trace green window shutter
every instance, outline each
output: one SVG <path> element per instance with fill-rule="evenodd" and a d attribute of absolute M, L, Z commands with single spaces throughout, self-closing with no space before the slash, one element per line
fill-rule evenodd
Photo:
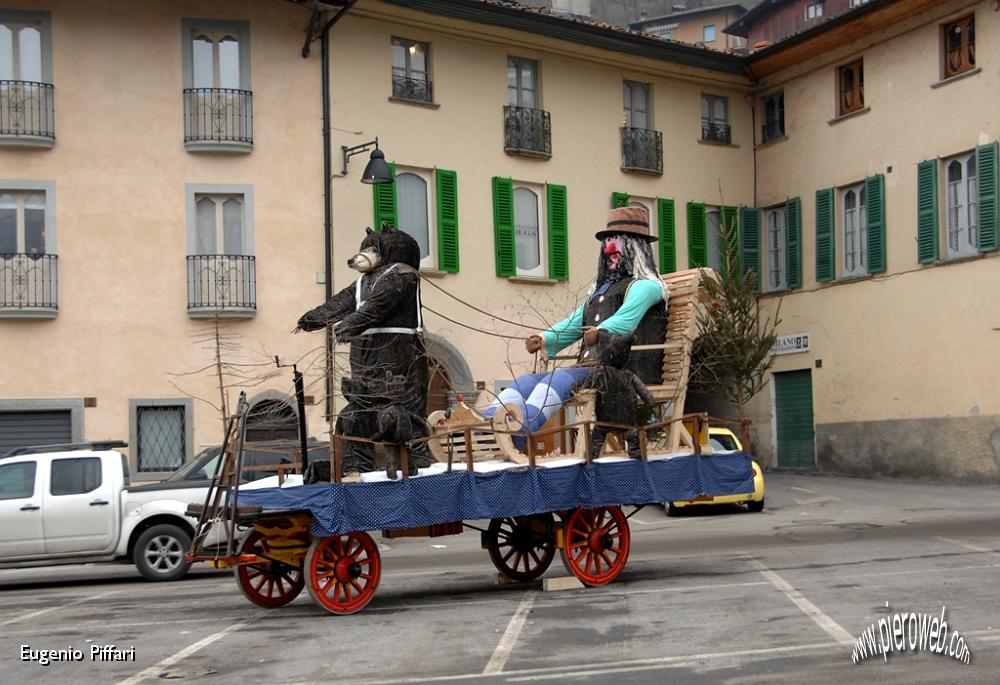
<path fill-rule="evenodd" d="M 514 221 L 513 192 L 513 184 L 510 178 L 493 177 L 492 181 L 493 189 L 496 271 L 497 276 L 507 277 L 516 276 L 515 232 Z"/>
<path fill-rule="evenodd" d="M 998 142 L 988 144 L 976 148 L 977 196 L 977 214 L 979 251 L 984 252 L 998 249 L 1000 245 L 998 240 L 998 171 Z"/>
<path fill-rule="evenodd" d="M 939 226 L 938 222 L 937 183 L 937 173 L 938 161 L 934 159 L 918 163 L 917 198 L 918 205 L 917 223 L 918 262 L 923 263 L 932 262 L 938 260 L 938 240 Z"/>
<path fill-rule="evenodd" d="M 835 274 L 835 243 L 834 188 L 829 188 L 816 191 L 816 282 L 824 282 L 833 281 Z"/>
<path fill-rule="evenodd" d="M 703 267 L 707 266 L 707 240 L 706 215 L 704 203 L 688 202 L 687 210 L 689 268 Z"/>
<path fill-rule="evenodd" d="M 374 201 L 374 228 L 378 230 L 384 220 L 392 228 L 398 228 L 396 193 L 395 179 L 392 183 L 380 183 L 372 184 Z M 394 180 L 396 173 L 396 166 L 390 162 L 389 166 Z"/>
<path fill-rule="evenodd" d="M 787 281 L 789 289 L 798 288 L 802 286 L 802 271 L 801 222 L 801 205 L 799 197 L 788 199 L 786 205 L 786 237 L 787 249 L 786 253 Z"/>
<path fill-rule="evenodd" d="M 565 281 L 569 280 L 567 189 L 562 185 L 547 184 L 548 239 L 549 265 L 549 277 L 554 280 Z"/>
<path fill-rule="evenodd" d="M 628 193 L 618 192 L 612 192 L 611 197 L 611 207 L 612 209 L 620 207 L 624 207 L 628 205 L 630 197 Z"/>
<path fill-rule="evenodd" d="M 438 251 L 438 269 L 450 273 L 457 273 L 459 269 L 458 201 L 457 196 L 457 172 L 437 168 L 435 179 L 435 185 L 437 193 Z"/>
<path fill-rule="evenodd" d="M 661 274 L 676 272 L 675 212 L 674 200 L 670 199 L 657 198 L 657 205 L 659 252 L 659 270 Z"/>
<path fill-rule="evenodd" d="M 865 183 L 867 226 L 867 249 L 868 273 L 884 272 L 886 268 L 886 228 L 884 196 L 884 176 L 880 174 L 866 178 Z"/>
<path fill-rule="evenodd" d="M 760 234 L 761 212 L 759 208 L 745 207 L 740 209 L 740 230 L 739 234 L 740 242 L 740 257 L 743 273 L 754 272 L 754 290 L 760 293 Z"/>

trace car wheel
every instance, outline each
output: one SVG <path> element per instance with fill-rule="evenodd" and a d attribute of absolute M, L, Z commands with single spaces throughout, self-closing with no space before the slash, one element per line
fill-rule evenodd
<path fill-rule="evenodd" d="M 763 511 L 765 503 L 763 499 L 759 501 L 748 501 L 746 504 L 749 512 L 757 513 Z"/>
<path fill-rule="evenodd" d="M 169 581 L 179 579 L 187 573 L 191 564 L 184 558 L 191 546 L 191 537 L 186 531 L 172 524 L 160 524 L 151 527 L 143 532 L 136 541 L 133 553 L 133 560 L 142 576 L 151 581 Z"/>

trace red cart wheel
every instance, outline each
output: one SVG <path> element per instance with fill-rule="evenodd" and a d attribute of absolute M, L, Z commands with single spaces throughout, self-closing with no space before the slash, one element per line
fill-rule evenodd
<path fill-rule="evenodd" d="M 514 580 L 525 582 L 534 580 L 541 576 L 550 565 L 555 555 L 555 549 L 552 533 L 553 518 L 551 513 L 536 516 L 496 519 L 491 520 L 487 533 L 487 546 L 491 559 L 498 570 L 507 577 Z"/>
<path fill-rule="evenodd" d="M 305 570 L 308 579 L 307 588 L 314 601 L 329 612 L 336 614 L 349 614 L 357 612 L 369 603 L 377 589 L 381 572 L 380 556 L 377 545 L 366 532 L 353 532 L 348 534 L 315 539 L 312 543 L 306 557 Z"/>
<path fill-rule="evenodd" d="M 615 579 L 624 567 L 630 551 L 630 533 L 627 520 L 618 507 L 602 507 L 592 510 L 576 508 L 565 521 L 562 555 L 563 562 L 567 569 L 586 585 L 591 586 L 605 585 Z"/>
<path fill-rule="evenodd" d="M 243 595 L 252 602 L 262 607 L 273 608 L 286 605 L 296 598 L 303 588 L 304 584 L 302 569 L 279 561 L 270 561 L 265 558 L 271 554 L 267 537 L 255 529 L 245 538 L 239 550 L 239 554 L 256 554 L 264 558 L 257 563 L 238 566 L 236 570 L 237 583 Z"/>

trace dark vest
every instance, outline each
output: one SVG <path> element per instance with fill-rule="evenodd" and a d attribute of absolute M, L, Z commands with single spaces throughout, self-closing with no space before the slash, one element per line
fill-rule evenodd
<path fill-rule="evenodd" d="M 628 278 L 612 284 L 604 294 L 592 297 L 583 308 L 583 326 L 597 326 L 608 319 L 622 306 L 629 286 L 636 279 Z M 640 321 L 634 332 L 636 345 L 661 344 L 666 340 L 667 314 L 665 304 L 661 301 L 650 308 Z M 647 385 L 657 385 L 662 382 L 663 352 L 659 350 L 633 352 L 627 368 L 632 371 Z M 581 349 L 579 363 L 594 363 L 600 360 L 595 346 L 585 346 Z"/>

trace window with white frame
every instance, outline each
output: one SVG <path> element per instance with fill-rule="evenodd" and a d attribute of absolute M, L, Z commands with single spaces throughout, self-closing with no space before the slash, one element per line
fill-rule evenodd
<path fill-rule="evenodd" d="M 842 240 L 843 249 L 842 260 L 842 276 L 846 278 L 867 275 L 867 221 L 865 187 L 862 183 L 842 189 L 841 193 L 842 213 L 842 227 L 843 231 Z"/>
<path fill-rule="evenodd" d="M 399 228 L 413 237 L 420 247 L 421 268 L 430 269 L 436 268 L 435 258 L 436 236 L 436 208 L 434 200 L 433 173 L 423 170 L 397 168 L 395 180 L 398 224 Z"/>
<path fill-rule="evenodd" d="M 786 211 L 785 206 L 775 207 L 764 211 L 766 248 L 764 269 L 767 275 L 765 291 L 769 292 L 787 289 L 787 250 Z"/>
<path fill-rule="evenodd" d="M 821 0 L 817 0 L 814 2 L 810 2 L 805 5 L 805 16 L 806 22 L 823 16 L 823 3 Z"/>
<path fill-rule="evenodd" d="M 721 241 L 722 237 L 720 217 L 720 209 L 717 207 L 706 207 L 706 238 L 707 266 L 713 269 L 720 274 L 724 273 L 723 268 L 723 253 Z"/>
<path fill-rule="evenodd" d="M 240 256 L 245 255 L 247 244 L 243 194 L 197 194 L 195 198 L 196 216 L 196 255 L 217 255 Z"/>
<path fill-rule="evenodd" d="M 538 108 L 538 72 L 537 61 L 514 57 L 508 57 L 507 67 L 508 85 L 508 105 L 526 108 Z"/>
<path fill-rule="evenodd" d="M 51 25 L 49 13 L 12 10 L 0 10 L 0 136 L 28 136 L 49 139 L 54 136 L 54 125 L 51 44 Z M 38 146 L 50 147 L 51 140 L 46 143 L 34 143 Z"/>
<path fill-rule="evenodd" d="M 57 261 L 54 201 L 55 187 L 53 182 L 27 182 L 16 180 L 0 181 L 0 311 L 5 316 L 53 316 L 58 308 L 58 265 Z"/>
<path fill-rule="evenodd" d="M 546 232 L 541 220 L 545 217 L 544 187 L 514 184 L 514 209 L 516 270 L 517 276 L 546 277 Z"/>
<path fill-rule="evenodd" d="M 16 191 L 0 190 L 0 253 L 5 259 L 15 255 L 40 256 L 46 254 L 46 201 L 45 192 L 40 190 Z"/>
<path fill-rule="evenodd" d="M 185 143 L 190 144 L 208 143 L 223 149 L 234 149 L 252 144 L 252 107 L 249 22 L 243 21 L 204 20 L 184 19 L 181 24 L 184 37 L 183 72 L 185 118 Z"/>
<path fill-rule="evenodd" d="M 227 309 L 233 315 L 251 315 L 256 308 L 256 260 L 254 255 L 253 208 L 253 196 L 252 185 L 229 185 L 188 184 L 186 188 L 188 220 L 187 224 L 188 308 L 195 316 Z"/>
<path fill-rule="evenodd" d="M 716 40 L 716 26 L 713 24 L 703 26 L 703 42 L 707 43 L 712 42 Z"/>
<path fill-rule="evenodd" d="M 969 153 L 944 160 L 946 185 L 947 229 L 947 258 L 951 259 L 978 255 L 977 206 L 976 163 L 975 154 Z"/>
<path fill-rule="evenodd" d="M 624 112 L 624 126 L 627 128 L 646 129 L 650 128 L 649 103 L 649 84 L 628 81 L 624 81 L 623 90 Z"/>
<path fill-rule="evenodd" d="M 395 37 L 391 38 L 392 53 L 392 97 L 427 102 L 432 102 L 432 92 L 428 66 L 429 44 L 421 42 L 402 38 Z"/>

